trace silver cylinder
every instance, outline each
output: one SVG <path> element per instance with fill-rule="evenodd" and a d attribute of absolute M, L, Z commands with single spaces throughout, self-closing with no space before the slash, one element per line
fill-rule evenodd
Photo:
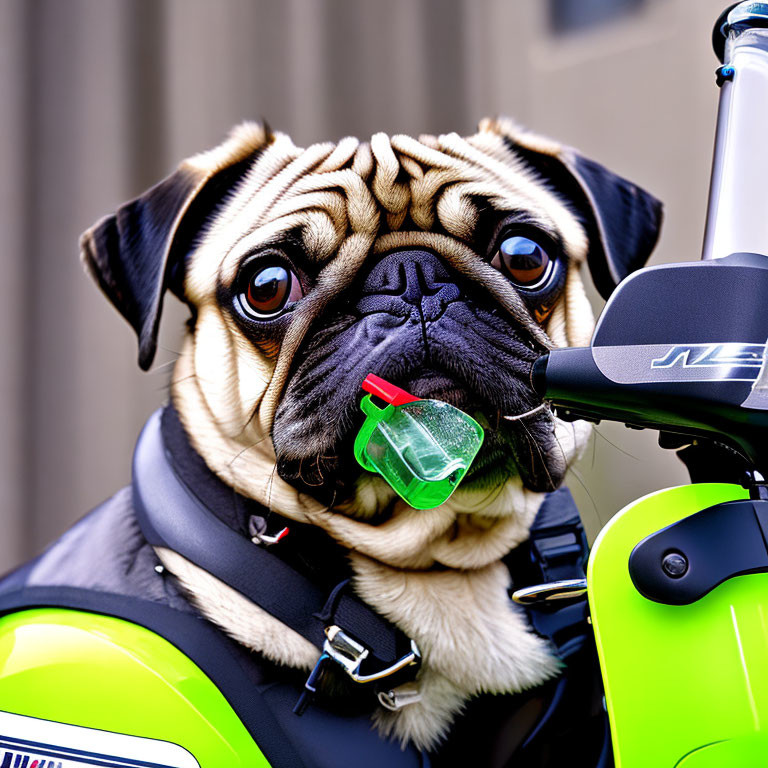
<path fill-rule="evenodd" d="M 732 79 L 723 81 L 720 101 L 702 259 L 721 258 L 737 252 L 753 252 L 768 255 L 768 27 L 748 27 L 743 21 L 729 28 L 725 52 L 725 66 L 733 68 Z"/>

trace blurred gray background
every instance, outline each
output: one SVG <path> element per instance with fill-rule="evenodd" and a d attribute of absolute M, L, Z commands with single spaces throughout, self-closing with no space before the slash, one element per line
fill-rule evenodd
<path fill-rule="evenodd" d="M 134 335 L 80 269 L 77 246 L 78 233 L 170 172 L 180 159 L 220 142 L 231 125 L 243 119 L 263 117 L 301 143 L 375 132 L 471 132 L 482 116 L 505 112 L 537 131 L 565 141 L 650 190 L 666 202 L 666 224 L 653 262 L 697 259 L 700 253 L 717 99 L 709 32 L 726 0 L 0 0 L 0 231 L 2 235 L 0 294 L 0 572 L 36 552 L 77 518 L 128 481 L 132 446 L 144 420 L 164 399 L 185 316 L 179 303 L 169 299 L 154 371 L 139 372 Z M 630 499 L 658 488 L 683 482 L 686 476 L 674 455 L 657 449 L 654 434 L 602 424 L 570 482 L 592 534 Z"/>

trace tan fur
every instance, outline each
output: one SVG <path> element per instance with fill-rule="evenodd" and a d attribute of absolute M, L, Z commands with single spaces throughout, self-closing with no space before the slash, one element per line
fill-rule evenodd
<path fill-rule="evenodd" d="M 417 641 L 425 657 L 419 681 L 423 699 L 397 712 L 377 711 L 374 719 L 381 732 L 422 747 L 434 746 L 468 698 L 483 692 L 514 692 L 538 684 L 557 671 L 558 663 L 508 600 L 509 577 L 499 558 L 525 539 L 542 498 L 513 478 L 492 493 L 460 489 L 447 503 L 433 510 L 413 511 L 377 476 L 362 475 L 353 500 L 329 509 L 279 478 L 270 430 L 291 363 L 309 327 L 333 297 L 344 290 L 369 255 L 404 246 L 427 246 L 470 281 L 481 283 L 502 309 L 530 329 L 546 347 L 586 342 L 593 320 L 577 270 L 588 249 L 585 232 L 568 205 L 504 148 L 503 136 L 556 155 L 559 146 L 522 132 L 509 122 L 488 120 L 467 140 L 453 134 L 419 139 L 376 134 L 367 145 L 351 138 L 302 150 L 280 133 L 266 141 L 257 126 L 241 128 L 220 148 L 190 161 L 195 166 L 233 161 L 260 137 L 265 147 L 239 187 L 189 256 L 184 294 L 197 309 L 195 329 L 186 339 L 172 381 L 172 398 L 196 450 L 222 481 L 284 516 L 321 527 L 351 552 L 355 588 L 360 596 Z M 321 265 L 316 285 L 298 306 L 280 348 L 260 357 L 216 302 L 216 282 L 231 283 L 244 256 L 256 248 L 276 242 L 289 230 L 299 230 L 307 255 Z M 550 314 L 545 329 L 539 327 L 510 283 L 472 249 L 478 197 L 497 210 L 526 209 L 560 234 L 570 264 L 564 296 Z M 202 612 L 240 642 L 279 663 L 309 668 L 319 654 L 311 645 L 225 585 L 173 552 L 160 550 L 160 559 L 178 578 Z M 582 425 L 557 425 L 563 466 L 571 462 L 587 438 Z M 393 510 L 386 522 L 372 526 L 370 517 L 387 506 Z M 447 234 L 429 232 L 437 221 Z M 450 570 L 427 570 L 437 564 Z"/>
<path fill-rule="evenodd" d="M 378 611 L 406 631 L 419 645 L 424 656 L 424 669 L 430 672 L 420 680 L 422 699 L 396 714 L 379 715 L 378 722 L 402 741 L 413 740 L 423 747 L 432 747 L 470 696 L 482 693 L 500 693 L 523 690 L 539 683 L 556 672 L 559 666 L 544 641 L 529 629 L 524 613 L 513 606 L 508 598 L 509 574 L 506 566 L 498 562 L 479 568 L 438 572 L 403 571 L 354 554 L 351 559 L 356 575 L 354 582 L 357 593 Z M 421 729 L 419 736 L 413 732 L 414 725 Z M 452 695 L 446 700 L 446 688 Z M 431 720 L 431 728 L 427 728 L 426 720 Z"/>

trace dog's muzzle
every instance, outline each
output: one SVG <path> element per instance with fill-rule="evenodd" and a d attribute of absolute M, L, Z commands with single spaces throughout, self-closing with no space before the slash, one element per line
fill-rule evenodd
<path fill-rule="evenodd" d="M 555 466 L 552 423 L 530 386 L 530 368 L 542 350 L 532 349 L 528 329 L 507 315 L 480 284 L 458 273 L 435 253 L 421 248 L 396 250 L 383 255 L 310 329 L 295 359 L 272 429 L 280 477 L 323 501 L 342 500 L 351 492 L 360 471 L 353 458 L 352 444 L 362 422 L 359 404 L 361 382 L 371 372 L 421 398 L 442 400 L 481 420 L 487 441 L 476 458 L 472 477 L 485 476 L 486 487 L 490 489 L 519 473 L 530 488 L 548 490 L 557 485 L 562 472 Z M 531 419 L 504 425 L 504 415 L 531 412 Z"/>

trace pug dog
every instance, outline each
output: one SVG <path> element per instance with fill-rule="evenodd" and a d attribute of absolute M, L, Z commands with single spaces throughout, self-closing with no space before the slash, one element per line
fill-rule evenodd
<path fill-rule="evenodd" d="M 236 127 L 223 145 L 183 162 L 175 173 L 86 232 L 81 243 L 85 267 L 138 334 L 140 367 L 152 364 L 165 291 L 170 288 L 189 308 L 191 317 L 171 382 L 171 399 L 190 442 L 210 470 L 229 487 L 285 518 L 319 528 L 339 544 L 350 566 L 355 594 L 417 642 L 423 658 L 412 703 L 393 712 L 378 706 L 372 720 L 382 734 L 427 750 L 439 743 L 466 702 L 482 693 L 517 693 L 557 675 L 560 662 L 509 600 L 510 573 L 501 559 L 524 540 L 545 494 L 557 487 L 588 438 L 587 424 L 560 422 L 532 390 L 531 369 L 538 356 L 556 346 L 588 344 L 594 321 L 578 270 L 587 261 L 597 288 L 607 296 L 618 281 L 645 262 L 657 240 L 662 207 L 651 195 L 567 147 L 528 132 L 507 119 L 485 119 L 474 135 L 373 136 L 368 142 L 350 138 L 299 148 L 288 136 L 252 122 Z M 454 496 L 434 510 L 411 509 L 379 476 L 363 470 L 353 458 L 352 442 L 364 418 L 359 408 L 362 380 L 372 371 L 419 397 L 443 400 L 473 415 L 485 428 L 485 444 Z M 249 648 L 282 665 L 310 671 L 317 661 L 318 648 L 230 587 L 167 547 L 156 552 L 202 615 Z"/>

